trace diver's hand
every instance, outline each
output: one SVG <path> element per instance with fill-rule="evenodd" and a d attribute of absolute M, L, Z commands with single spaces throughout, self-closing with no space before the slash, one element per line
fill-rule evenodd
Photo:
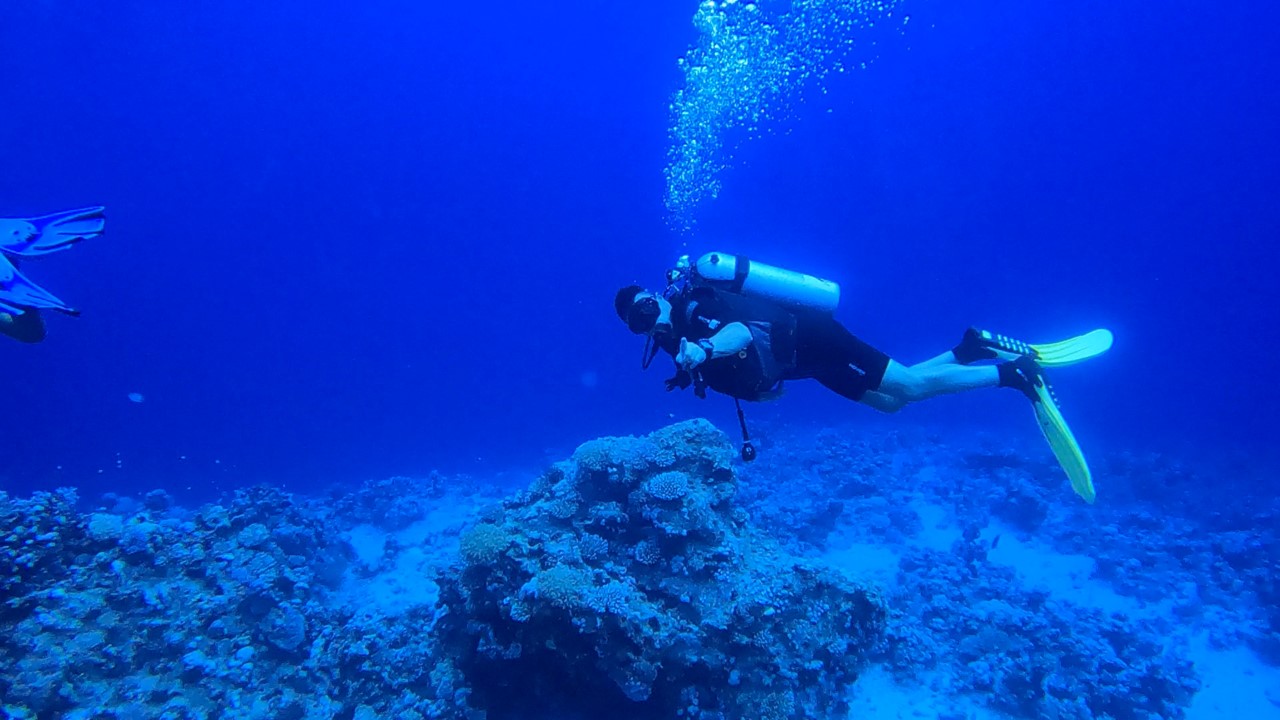
<path fill-rule="evenodd" d="M 689 387 L 693 380 L 691 375 L 687 372 L 683 370 L 677 370 L 676 375 L 670 378 L 665 381 L 665 387 L 666 391 L 670 392 L 678 389 L 683 390 Z"/>
<path fill-rule="evenodd" d="M 675 360 L 680 367 L 687 372 L 691 371 L 703 363 L 708 359 L 706 351 L 700 346 L 689 342 L 686 338 L 682 338 L 680 344 L 680 348 Z"/>

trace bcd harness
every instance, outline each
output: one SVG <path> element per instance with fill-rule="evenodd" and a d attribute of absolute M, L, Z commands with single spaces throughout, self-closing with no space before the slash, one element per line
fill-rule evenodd
<path fill-rule="evenodd" d="M 692 287 L 668 296 L 674 309 L 680 309 L 680 317 L 666 341 L 670 344 L 676 338 L 694 335 L 709 337 L 726 325 L 736 322 L 746 327 L 751 336 L 751 342 L 736 354 L 707 361 L 691 372 L 678 367 L 676 375 L 666 381 L 667 389 L 686 388 L 692 383 L 697 397 L 705 398 L 707 388 L 733 397 L 743 440 L 740 456 L 748 463 L 756 458 L 757 452 L 750 438 L 741 401 L 767 401 L 778 396 L 787 373 L 794 368 L 796 348 L 796 319 L 790 312 L 769 301 L 703 287 Z M 706 318 L 699 315 L 699 304 L 714 303 L 724 312 L 722 317 Z M 653 358 L 663 340 L 651 340 L 645 351 L 645 367 Z M 709 333 L 694 332 L 705 328 Z"/>

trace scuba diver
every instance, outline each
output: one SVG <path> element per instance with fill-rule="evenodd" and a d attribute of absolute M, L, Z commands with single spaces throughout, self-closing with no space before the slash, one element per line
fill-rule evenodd
<path fill-rule="evenodd" d="M 35 257 L 68 249 L 79 241 L 99 236 L 104 232 L 105 218 L 103 207 L 92 207 L 33 218 L 0 219 L 0 333 L 25 343 L 37 343 L 45 339 L 45 325 L 40 310 L 51 309 L 78 317 L 79 312 L 33 282 L 18 270 L 19 258 Z"/>
<path fill-rule="evenodd" d="M 1059 410 L 1043 369 L 1082 361 L 1110 349 L 1112 335 L 1103 329 L 1058 343 L 1033 345 L 971 327 L 955 347 L 921 363 L 905 366 L 856 336 L 833 317 L 840 296 L 837 283 L 722 253 L 708 253 L 691 265 L 686 255 L 668 275 L 666 290 L 656 293 L 636 284 L 620 288 L 615 297 L 615 312 L 634 334 L 647 336 L 641 367 L 647 368 L 660 350 L 674 359 L 675 375 L 666 381 L 667 391 L 692 386 L 700 398 L 710 389 L 734 398 L 743 431 L 743 460 L 752 460 L 756 455 L 748 434 L 740 401 L 765 401 L 779 396 L 785 381 L 813 379 L 842 396 L 885 412 L 896 412 L 907 405 L 941 395 L 992 387 L 1013 388 L 1030 399 L 1040 426 L 1078 494 L 1090 503 L 1096 498 L 1089 469 Z"/>

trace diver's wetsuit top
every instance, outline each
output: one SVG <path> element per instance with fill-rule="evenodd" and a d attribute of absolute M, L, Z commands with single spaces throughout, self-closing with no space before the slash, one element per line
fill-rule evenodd
<path fill-rule="evenodd" d="M 787 309 L 769 301 L 701 286 L 672 300 L 672 332 L 657 339 L 659 347 L 674 357 L 678 354 L 681 337 L 693 342 L 711 337 L 725 325 L 735 322 L 745 324 L 752 333 L 752 346 L 737 355 L 710 360 L 698 368 L 704 382 L 713 390 L 746 400 L 763 399 L 780 380 L 816 379 L 828 388 L 849 399 L 858 400 L 868 391 L 879 387 L 889 362 L 888 356 L 856 337 L 830 315 L 822 311 Z M 688 381 L 680 372 L 674 380 Z"/>
<path fill-rule="evenodd" d="M 738 294 L 720 291 L 707 287 L 698 287 L 671 300 L 672 331 L 658 338 L 659 347 L 674 357 L 678 354 L 681 337 L 693 343 L 713 336 L 728 324 L 737 322 L 745 325 L 752 335 L 752 344 L 737 354 L 708 360 L 695 370 L 694 374 L 707 388 L 744 400 L 760 400 L 767 396 L 786 375 L 795 359 L 796 335 L 795 316 L 775 304 Z M 683 388 L 696 379 L 679 369 L 672 381 Z"/>

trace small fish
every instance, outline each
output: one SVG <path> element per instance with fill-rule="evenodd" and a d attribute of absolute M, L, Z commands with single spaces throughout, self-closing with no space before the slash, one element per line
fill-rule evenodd
<path fill-rule="evenodd" d="M 998 545 L 1001 538 L 1000 533 L 994 536 L 991 542 L 990 549 L 995 549 Z"/>

